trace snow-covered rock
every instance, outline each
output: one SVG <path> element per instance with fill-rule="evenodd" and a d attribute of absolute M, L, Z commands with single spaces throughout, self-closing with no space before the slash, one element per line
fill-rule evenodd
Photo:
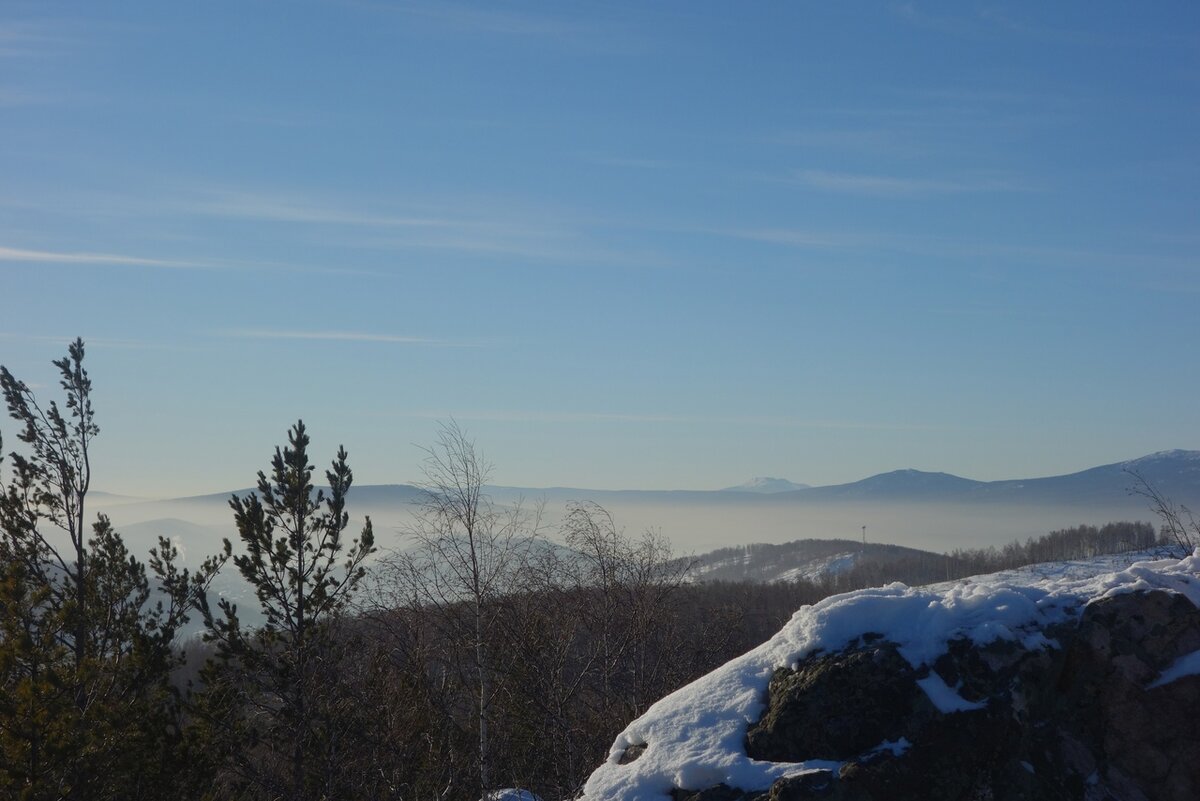
<path fill-rule="evenodd" d="M 656 703 L 615 739 L 607 762 L 594 772 L 583 790 L 586 801 L 713 799 L 734 800 L 828 798 L 858 799 L 1023 798 L 1200 798 L 1200 679 L 1195 655 L 1200 645 L 1200 549 L 1190 557 L 1119 562 L 1119 556 L 1037 566 L 920 588 L 897 584 L 835 596 L 803 609 L 770 641 Z"/>
<path fill-rule="evenodd" d="M 540 797 L 528 790 L 516 788 L 507 788 L 489 792 L 483 801 L 543 801 Z"/>

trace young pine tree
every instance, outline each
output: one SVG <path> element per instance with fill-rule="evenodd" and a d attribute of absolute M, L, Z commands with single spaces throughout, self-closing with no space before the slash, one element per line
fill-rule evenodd
<path fill-rule="evenodd" d="M 353 721 L 338 675 L 338 663 L 345 658 L 345 639 L 333 624 L 365 574 L 364 560 L 376 549 L 369 517 L 358 538 L 347 544 L 342 536 L 350 521 L 344 505 L 353 479 L 345 450 L 340 448 L 326 476 L 329 491 L 314 489 L 307 451 L 309 439 L 302 421 L 289 430 L 289 446 L 275 450 L 270 476 L 258 473 L 257 491 L 230 500 L 243 552 L 233 557 L 234 564 L 253 589 L 265 621 L 257 630 L 242 626 L 235 606 L 223 598 L 219 617 L 206 610 L 207 637 L 216 643 L 216 657 L 205 673 L 207 689 L 203 712 L 224 761 L 223 780 L 215 790 L 220 797 L 277 798 L 289 801 L 349 797 L 340 756 L 353 742 Z"/>
<path fill-rule="evenodd" d="M 149 565 L 159 587 L 156 598 L 146 566 L 131 555 L 107 518 L 101 514 L 88 530 L 85 508 L 91 480 L 90 444 L 98 432 L 91 400 L 92 382 L 83 366 L 84 344 L 76 339 L 65 358 L 55 361 L 65 402 L 42 405 L 28 386 L 0 366 L 0 388 L 25 450 L 8 454 L 11 464 L 0 497 L 0 798 L 113 799 L 166 798 L 178 795 L 177 769 L 184 760 L 180 698 L 169 682 L 172 669 L 180 663 L 176 637 L 220 566 L 219 560 L 209 560 L 195 575 L 177 567 L 178 551 L 163 538 L 150 554 Z"/>

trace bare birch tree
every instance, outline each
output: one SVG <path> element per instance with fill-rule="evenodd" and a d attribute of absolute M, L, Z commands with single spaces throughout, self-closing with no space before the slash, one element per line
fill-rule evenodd
<path fill-rule="evenodd" d="M 1145 498 L 1153 512 L 1158 516 L 1163 537 L 1172 541 L 1185 553 L 1189 553 L 1200 546 L 1200 522 L 1188 507 L 1177 504 L 1135 469 L 1129 468 L 1124 471 L 1133 478 L 1135 483 L 1129 492 Z"/>
<path fill-rule="evenodd" d="M 465 672 L 462 681 L 473 688 L 477 728 L 478 788 L 482 799 L 493 789 L 491 728 L 495 688 L 491 649 L 493 628 L 502 610 L 499 600 L 519 587 L 540 529 L 540 507 L 528 511 L 520 502 L 506 507 L 495 503 L 485 491 L 492 467 L 476 450 L 475 444 L 454 421 L 442 425 L 434 445 L 424 450 L 422 494 L 412 524 L 406 532 L 411 547 L 387 557 L 383 570 L 395 591 L 405 594 L 407 602 L 432 613 L 441 628 L 444 643 L 465 643 L 470 654 L 466 664 L 450 664 L 446 667 Z"/>

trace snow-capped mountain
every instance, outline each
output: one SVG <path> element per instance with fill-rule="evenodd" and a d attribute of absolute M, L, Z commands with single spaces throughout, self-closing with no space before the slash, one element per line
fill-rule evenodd
<path fill-rule="evenodd" d="M 786 479 L 773 477 L 755 477 L 750 480 L 741 484 L 723 489 L 724 492 L 744 492 L 764 494 L 769 494 L 806 489 L 811 485 L 792 482 Z"/>

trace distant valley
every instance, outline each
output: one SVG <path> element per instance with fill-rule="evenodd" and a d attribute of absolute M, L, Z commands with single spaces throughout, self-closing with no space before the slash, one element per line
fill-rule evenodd
<path fill-rule="evenodd" d="M 565 503 L 588 500 L 604 505 L 629 534 L 653 528 L 669 539 L 678 554 L 698 554 L 756 543 L 776 544 L 802 539 L 861 541 L 864 532 L 869 543 L 883 543 L 935 552 L 1002 544 L 1078 524 L 1098 525 L 1114 520 L 1153 520 L 1145 499 L 1132 493 L 1135 471 L 1177 503 L 1200 508 L 1200 451 L 1173 450 L 1060 476 L 984 482 L 936 472 L 898 470 L 839 485 L 780 489 L 792 483 L 782 479 L 759 479 L 725 490 L 598 490 L 556 487 L 547 488 L 489 487 L 497 504 L 546 502 L 544 525 L 551 538 Z M 160 500 L 148 500 L 93 493 L 91 508 L 108 514 L 138 553 L 153 544 L 159 533 L 177 540 L 191 562 L 216 549 L 224 536 L 234 538 L 228 493 Z M 357 525 L 369 514 L 381 547 L 403 547 L 403 534 L 421 490 L 409 484 L 354 486 L 348 505 Z"/>

